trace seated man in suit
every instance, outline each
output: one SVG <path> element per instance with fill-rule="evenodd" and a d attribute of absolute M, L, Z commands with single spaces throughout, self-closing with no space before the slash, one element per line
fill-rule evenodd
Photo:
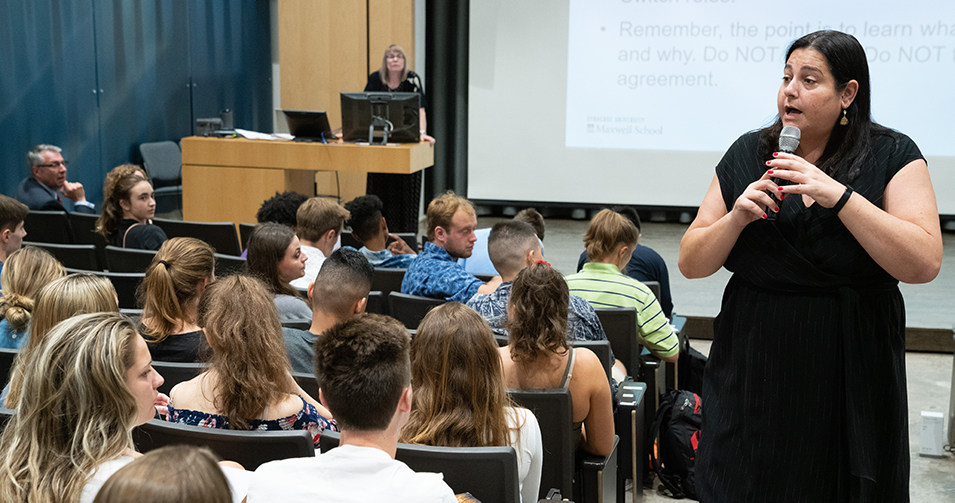
<path fill-rule="evenodd" d="M 467 302 L 468 306 L 474 309 L 487 321 L 496 335 L 507 335 L 507 307 L 510 296 L 512 283 L 520 271 L 537 261 L 542 261 L 540 242 L 534 228 L 529 224 L 514 220 L 497 222 L 491 229 L 487 246 L 490 258 L 496 270 L 500 272 L 502 282 L 492 294 L 477 293 Z M 568 341 L 608 340 L 594 309 L 587 301 L 572 294 L 569 300 L 567 335 Z M 627 374 L 623 363 L 614 359 L 614 377 L 621 382 Z"/>
<path fill-rule="evenodd" d="M 291 285 L 296 288 L 307 288 L 312 278 L 316 277 L 324 261 L 336 249 L 340 247 L 340 237 L 345 222 L 349 217 L 349 212 L 338 203 L 331 200 L 319 197 L 311 197 L 297 209 L 295 230 L 301 242 L 301 250 L 308 258 L 305 264 L 305 275 L 301 278 L 291 281 Z"/>
<path fill-rule="evenodd" d="M 410 416 L 412 401 L 410 353 L 410 337 L 406 329 L 394 319 L 377 314 L 364 314 L 330 328 L 316 343 L 316 374 L 321 402 L 333 413 L 340 430 L 340 446 L 316 457 L 292 458 L 263 464 L 255 471 L 249 486 L 247 501 L 253 503 L 262 501 L 407 502 L 453 503 L 458 501 L 439 473 L 416 473 L 403 463 L 395 459 L 398 435 Z"/>
<path fill-rule="evenodd" d="M 64 197 L 73 202 L 69 205 L 75 212 L 95 214 L 95 206 L 86 200 L 84 186 L 78 182 L 68 182 L 66 178 L 67 170 L 67 163 L 61 154 L 61 149 L 57 146 L 40 144 L 26 154 L 31 168 L 31 176 L 21 181 L 16 191 L 16 199 L 25 204 L 32 210 L 69 211 L 63 200 Z"/>
<path fill-rule="evenodd" d="M 29 210 L 26 205 L 14 199 L 4 195 L 0 195 L 0 272 L 2 272 L 3 264 L 9 255 L 21 248 L 23 239 L 27 234 L 24 228 L 24 221 L 29 212 Z"/>
<path fill-rule="evenodd" d="M 660 296 L 658 300 L 665 315 L 668 319 L 672 319 L 673 306 L 668 275 L 668 270 L 664 260 L 655 250 L 641 244 L 637 244 L 634 249 L 630 260 L 624 269 L 623 273 L 641 282 L 652 281 L 658 282 L 660 286 Z M 611 209 L 627 218 L 635 225 L 638 232 L 638 241 L 641 236 L 641 222 L 638 214 L 632 207 L 618 206 Z M 580 254 L 576 272 L 580 272 L 584 264 L 590 261 L 586 250 Z"/>
<path fill-rule="evenodd" d="M 314 371 L 314 344 L 325 331 L 339 322 L 345 321 L 365 311 L 374 270 L 362 254 L 350 248 L 340 248 L 331 254 L 308 289 L 308 295 L 313 313 L 311 326 L 308 331 L 285 327 L 283 331 L 287 353 L 294 372 L 310 373 Z"/>
<path fill-rule="evenodd" d="M 388 226 L 385 218 L 382 214 L 383 203 L 377 195 L 364 195 L 356 198 L 345 204 L 345 209 L 350 212 L 350 218 L 346 223 L 352 230 L 352 235 L 364 245 L 359 251 L 364 255 L 373 266 L 385 268 L 407 268 L 416 257 L 415 251 L 402 239 L 396 235 L 389 233 Z M 393 240 L 386 246 L 388 238 Z"/>
<path fill-rule="evenodd" d="M 475 232 L 477 221 L 474 209 L 469 201 L 450 192 L 431 200 L 427 210 L 428 232 L 428 240 L 423 251 L 409 266 L 404 276 L 401 291 L 403 293 L 464 303 L 476 293 L 492 293 L 502 281 L 499 276 L 485 284 L 468 272 L 457 262 L 457 258 L 466 258 L 470 256 L 476 239 Z"/>

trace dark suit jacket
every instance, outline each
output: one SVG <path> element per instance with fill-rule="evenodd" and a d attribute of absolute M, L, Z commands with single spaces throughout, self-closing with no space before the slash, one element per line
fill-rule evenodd
<path fill-rule="evenodd" d="M 21 181 L 17 189 L 15 198 L 28 206 L 31 210 L 54 211 L 69 211 L 64 205 L 58 202 L 41 183 L 31 176 Z M 76 205 L 73 209 L 77 212 L 81 213 L 96 214 L 95 209 L 84 205 Z M 67 198 L 60 196 L 65 201 L 69 201 Z"/>

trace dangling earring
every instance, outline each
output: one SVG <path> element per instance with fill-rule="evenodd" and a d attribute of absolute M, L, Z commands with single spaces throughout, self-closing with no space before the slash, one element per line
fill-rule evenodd
<path fill-rule="evenodd" d="M 850 123 L 849 122 L 846 116 L 846 109 L 843 109 L 843 116 L 840 120 L 840 125 L 842 126 L 846 126 Z"/>

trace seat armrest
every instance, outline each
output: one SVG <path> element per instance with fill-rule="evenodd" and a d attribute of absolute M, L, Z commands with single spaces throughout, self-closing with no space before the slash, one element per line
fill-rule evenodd
<path fill-rule="evenodd" d="M 599 456 L 578 450 L 577 469 L 579 473 L 579 483 L 575 485 L 575 491 L 574 500 L 583 503 L 616 503 L 619 496 L 623 496 L 623 491 L 618 488 L 617 468 L 619 437 L 615 435 L 612 451 L 608 456 Z"/>

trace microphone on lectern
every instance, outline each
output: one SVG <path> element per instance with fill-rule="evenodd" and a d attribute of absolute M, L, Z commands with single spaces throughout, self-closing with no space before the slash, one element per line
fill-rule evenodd
<path fill-rule="evenodd" d="M 798 127 L 792 126 L 784 126 L 780 134 L 778 142 L 778 151 L 791 154 L 794 154 L 800 142 L 801 132 Z M 776 212 L 771 211 L 768 207 L 766 212 L 767 220 L 775 220 L 777 216 Z M 780 186 L 789 184 L 789 181 L 774 177 L 772 180 L 775 184 Z M 775 194 L 770 194 L 780 208 L 783 201 L 776 197 Z"/>

